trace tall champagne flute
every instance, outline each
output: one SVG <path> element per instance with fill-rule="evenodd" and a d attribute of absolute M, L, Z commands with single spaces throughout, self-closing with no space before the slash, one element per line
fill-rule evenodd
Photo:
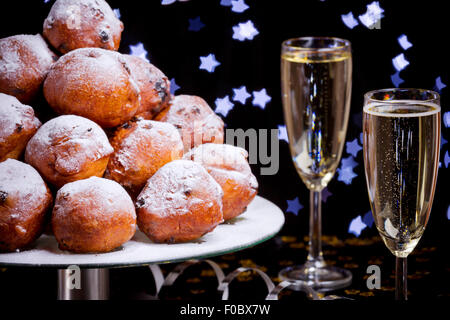
<path fill-rule="evenodd" d="M 417 89 L 385 89 L 370 92 L 365 95 L 363 127 L 365 172 L 370 202 L 376 226 L 384 242 L 388 248 L 396 257 L 396 300 L 407 300 L 407 257 L 413 250 L 422 236 L 429 218 L 435 191 L 439 159 L 440 135 L 440 108 L 439 95 L 432 91 Z"/>
<path fill-rule="evenodd" d="M 309 252 L 306 263 L 300 266 L 289 267 L 280 271 L 279 275 L 280 279 L 299 282 L 310 286 L 318 290 L 326 291 L 347 286 L 351 283 L 352 275 L 348 270 L 326 265 L 322 254 L 321 237 L 321 192 L 327 185 L 334 175 L 340 161 L 345 139 L 349 115 L 352 77 L 352 67 L 351 46 L 349 41 L 343 39 L 327 37 L 303 37 L 286 40 L 282 43 L 281 64 L 281 76 L 283 107 L 292 158 L 299 175 L 310 191 L 310 211 Z"/>

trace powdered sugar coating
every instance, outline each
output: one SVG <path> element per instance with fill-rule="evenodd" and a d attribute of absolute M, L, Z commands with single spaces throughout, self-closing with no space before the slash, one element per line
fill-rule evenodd
<path fill-rule="evenodd" d="M 120 44 L 121 34 L 123 30 L 123 23 L 118 19 L 109 5 L 103 0 L 57 0 L 53 5 L 48 16 L 44 21 L 43 30 L 44 35 L 54 47 L 63 53 L 79 48 L 88 47 L 97 47 L 112 50 L 117 50 Z"/>
<path fill-rule="evenodd" d="M 184 242 L 196 239 L 213 230 L 219 223 L 223 222 L 222 201 L 223 192 L 220 186 L 206 171 L 202 166 L 194 162 L 185 160 L 174 160 L 157 171 L 148 181 L 136 202 L 139 228 L 152 240 L 156 242 Z"/>
<path fill-rule="evenodd" d="M 94 162 L 105 157 L 109 157 L 113 150 L 104 131 L 94 122 L 85 118 L 73 115 L 65 115 L 53 119 L 43 124 L 37 132 L 30 140 L 26 148 L 25 157 L 26 161 L 36 168 L 48 179 L 55 184 L 55 178 L 48 172 L 55 172 L 56 176 L 67 177 L 75 175 L 84 170 Z"/>
<path fill-rule="evenodd" d="M 150 177 L 161 167 L 165 164 L 173 160 L 182 158 L 183 152 L 183 144 L 180 136 L 175 127 L 171 124 L 138 118 L 134 121 L 130 121 L 116 131 L 115 135 L 111 140 L 112 145 L 115 150 L 110 160 L 104 177 L 110 178 L 118 182 L 137 195 Z"/>
<path fill-rule="evenodd" d="M 103 127 L 113 127 L 121 124 L 131 119 L 137 112 L 140 101 L 140 90 L 133 78 L 129 67 L 123 56 L 117 52 L 96 48 L 83 48 L 72 51 L 60 58 L 49 73 L 44 83 L 44 95 L 51 107 L 61 114 L 74 114 L 86 117 L 96 122 Z"/>
<path fill-rule="evenodd" d="M 9 251 L 26 246 L 34 240 L 40 233 L 43 227 L 45 214 L 52 202 L 52 197 L 50 192 L 45 183 L 37 171 L 31 166 L 19 161 L 12 159 L 8 159 L 0 163 L 0 250 L 5 250 Z"/>
<path fill-rule="evenodd" d="M 41 35 L 17 35 L 0 39 L 0 91 L 17 97 L 22 102 L 27 103 L 31 101 L 37 93 L 41 86 L 47 74 L 57 57 L 48 47 Z"/>
<path fill-rule="evenodd" d="M 188 153 L 184 155 L 184 159 L 192 160 L 203 165 L 211 176 L 217 181 L 224 191 L 223 204 L 223 213 L 225 221 L 233 218 L 242 213 L 257 194 L 258 183 L 255 176 L 252 174 L 251 169 L 247 161 L 248 154 L 246 150 L 241 148 L 226 144 L 222 145 L 209 143 L 201 145 L 193 149 Z"/>
<path fill-rule="evenodd" d="M 192 161 L 184 160 L 174 160 L 161 168 L 150 178 L 138 198 L 137 204 L 139 208 L 144 208 L 153 214 L 158 215 L 163 217 L 167 215 L 182 215 L 190 212 L 190 207 L 196 204 L 206 202 L 202 199 L 205 195 L 209 195 L 211 199 L 221 203 L 223 192 L 220 186 L 206 171 L 202 166 Z M 198 198 L 196 195 L 196 190 L 202 190 Z M 210 200 L 205 201 L 210 203 Z M 212 203 L 205 206 L 212 205 Z"/>
<path fill-rule="evenodd" d="M 58 191 L 52 215 L 52 228 L 61 249 L 77 252 L 109 252 L 132 238 L 136 230 L 136 215 L 133 201 L 123 188 L 117 183 L 111 180 L 96 177 L 92 177 L 66 184 Z"/>
<path fill-rule="evenodd" d="M 0 93 L 0 144 L 5 142 L 7 138 L 14 134 L 20 128 L 20 130 L 26 130 L 37 129 L 41 124 L 39 120 L 35 117 L 33 108 L 27 105 L 22 104 L 18 99 L 12 96 Z"/>
<path fill-rule="evenodd" d="M 48 189 L 44 181 L 37 171 L 30 165 L 14 159 L 8 159 L 0 163 L 0 191 L 7 194 L 7 198 L 11 197 L 15 199 L 14 207 L 9 207 L 10 213 L 9 217 L 5 218 L 9 219 L 20 219 L 20 214 L 35 210 L 37 206 L 42 204 L 42 202 L 48 202 L 50 197 Z M 6 217 L 2 216 L 0 222 Z"/>
<path fill-rule="evenodd" d="M 214 143 L 223 144 L 224 124 L 221 118 L 214 113 L 205 100 L 198 96 L 184 95 L 180 95 L 174 97 L 169 108 L 163 111 L 156 116 L 155 120 L 167 122 L 172 124 L 180 130 L 186 152 L 192 148 L 203 143 Z"/>
<path fill-rule="evenodd" d="M 148 119 L 152 118 L 158 113 L 169 105 L 171 96 L 170 91 L 170 82 L 163 72 L 156 67 L 156 66 L 137 56 L 127 55 L 123 55 L 129 66 L 132 74 L 141 92 L 141 97 L 140 106 L 136 114 Z"/>
<path fill-rule="evenodd" d="M 83 214 L 90 215 L 95 215 L 95 219 L 107 220 L 111 219 L 111 214 L 121 214 L 128 215 L 131 213 L 134 218 L 136 218 L 134 205 L 132 200 L 126 192 L 117 182 L 107 179 L 96 177 L 90 177 L 90 178 L 68 183 L 59 189 L 55 201 L 54 216 L 59 219 L 66 219 L 73 207 L 69 204 L 76 204 L 80 207 L 84 205 L 92 210 L 88 210 Z M 65 201 L 64 205 L 61 204 Z"/>

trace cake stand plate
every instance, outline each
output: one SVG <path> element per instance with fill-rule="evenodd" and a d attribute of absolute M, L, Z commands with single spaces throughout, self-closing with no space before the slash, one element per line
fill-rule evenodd
<path fill-rule="evenodd" d="M 256 245 L 273 237 L 282 227 L 284 223 L 284 214 L 278 207 L 271 202 L 261 197 L 257 196 L 248 207 L 246 212 L 231 221 L 219 225 L 214 230 L 194 242 L 174 244 L 159 244 L 151 242 L 143 233 L 138 230 L 132 239 L 113 252 L 98 254 L 76 254 L 58 249 L 58 244 L 53 236 L 43 235 L 34 243 L 33 247 L 25 251 L 9 253 L 0 253 L 0 266 L 7 267 L 11 266 L 57 268 L 59 279 L 59 292 L 64 292 L 73 267 L 80 268 L 88 286 L 93 288 L 91 298 L 100 298 L 104 296 L 100 291 L 107 291 L 104 286 L 108 281 L 107 268 L 124 267 L 179 262 L 194 259 L 202 259 L 237 251 Z"/>

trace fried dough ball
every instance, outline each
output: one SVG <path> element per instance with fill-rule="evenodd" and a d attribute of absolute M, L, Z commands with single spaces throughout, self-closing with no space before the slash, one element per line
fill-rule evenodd
<path fill-rule="evenodd" d="M 146 119 L 151 119 L 162 110 L 169 106 L 171 96 L 170 91 L 170 82 L 163 72 L 153 65 L 138 56 L 125 55 L 124 56 L 130 68 L 132 74 L 140 90 L 141 96 L 141 100 L 140 105 L 136 114 Z"/>
<path fill-rule="evenodd" d="M 0 92 L 15 96 L 17 99 L 26 104 L 32 102 L 40 90 L 46 76 L 54 62 L 57 60 L 57 56 L 50 50 L 41 35 L 17 35 L 0 39 Z"/>
<path fill-rule="evenodd" d="M 0 162 L 1 162 L 8 158 L 18 159 L 24 151 L 28 141 L 36 132 L 41 125 L 39 119 L 35 117 L 33 108 L 22 104 L 14 97 L 0 93 Z"/>
<path fill-rule="evenodd" d="M 119 47 L 121 38 L 121 34 L 124 28 L 123 24 L 117 17 L 109 5 L 103 0 L 57 0 L 53 5 L 47 18 L 45 19 L 43 27 L 43 33 L 47 40 L 60 52 L 64 54 L 75 49 L 89 47 L 95 47 L 117 51 Z"/>
<path fill-rule="evenodd" d="M 46 218 L 46 214 L 52 203 L 53 199 L 51 193 L 46 184 L 37 171 L 31 166 L 19 161 L 12 159 L 8 159 L 0 163 L 0 251 L 13 251 L 27 247 L 29 245 L 40 236 L 44 228 Z"/>
<path fill-rule="evenodd" d="M 104 131 L 95 123 L 85 118 L 73 115 L 67 115 L 55 118 L 42 125 L 34 136 L 29 140 L 25 153 L 25 160 L 39 171 L 45 180 L 58 187 L 60 187 L 69 182 L 84 179 L 93 176 L 102 176 L 109 161 L 109 157 L 113 150 Z"/>
<path fill-rule="evenodd" d="M 139 229 L 155 242 L 165 242 L 169 243 L 190 241 L 198 238 L 214 229 L 217 225 L 223 221 L 222 206 L 222 199 L 223 193 L 220 187 L 201 165 L 192 161 L 182 160 L 174 160 L 161 168 L 150 178 L 140 194 L 136 203 Z"/>
<path fill-rule="evenodd" d="M 101 252 L 108 252 L 118 247 L 132 238 L 136 230 L 136 215 L 134 205 L 131 199 L 124 189 L 117 183 L 111 180 L 95 177 L 77 181 L 64 185 L 57 193 L 52 214 L 52 229 L 61 250 L 67 250 L 78 253 Z"/>
<path fill-rule="evenodd" d="M 192 148 L 203 143 L 215 143 L 222 144 L 224 140 L 224 124 L 221 118 L 214 113 L 205 100 L 197 96 L 185 95 L 178 95 L 172 101 L 170 107 L 164 110 L 154 118 L 155 120 L 167 122 L 172 124 L 177 128 L 181 130 L 185 151 L 186 152 Z"/>
<path fill-rule="evenodd" d="M 96 48 L 84 48 L 72 51 L 62 57 L 53 66 L 44 83 L 44 96 L 51 107 L 60 114 L 74 114 L 82 116 L 97 122 L 101 127 L 115 127 L 131 119 L 137 112 L 140 102 L 140 91 L 131 75 L 131 71 L 125 59 L 120 53 Z"/>
<path fill-rule="evenodd" d="M 148 180 L 160 167 L 173 160 L 180 159 L 183 155 L 183 144 L 180 136 L 176 128 L 171 124 L 138 118 L 136 120 L 128 122 L 119 127 L 110 141 L 115 151 L 111 156 L 105 173 L 105 177 L 116 181 L 126 188 L 134 198 L 138 195 Z"/>
<path fill-rule="evenodd" d="M 223 212 L 224 220 L 229 220 L 243 213 L 248 205 L 257 194 L 258 183 L 254 175 L 252 174 L 251 169 L 247 161 L 248 154 L 246 150 L 235 146 L 225 144 L 221 145 L 217 144 L 203 144 L 191 150 L 189 153 L 185 154 L 184 159 L 192 160 L 203 165 L 211 176 L 217 181 L 222 188 L 224 193 L 223 200 Z"/>

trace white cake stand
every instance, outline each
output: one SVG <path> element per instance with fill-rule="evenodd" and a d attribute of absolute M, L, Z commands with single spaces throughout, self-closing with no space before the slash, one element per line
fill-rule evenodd
<path fill-rule="evenodd" d="M 0 253 L 0 266 L 7 267 L 17 266 L 24 267 L 41 267 L 58 269 L 58 299 L 107 299 L 109 290 L 108 285 L 109 281 L 108 268 L 150 265 L 185 261 L 192 259 L 203 259 L 208 257 L 217 256 L 251 247 L 271 238 L 280 230 L 284 223 L 284 214 L 278 207 L 271 202 L 261 197 L 257 196 L 248 207 L 245 213 L 229 222 L 220 225 L 213 231 L 194 242 L 175 244 L 157 244 L 152 242 L 140 231 L 128 242 L 115 251 L 101 254 L 75 254 L 59 250 L 54 236 L 43 235 L 35 242 L 33 248 L 22 252 L 6 253 Z M 81 277 L 81 290 L 71 290 L 73 284 L 71 276 L 75 274 L 77 267 Z"/>

